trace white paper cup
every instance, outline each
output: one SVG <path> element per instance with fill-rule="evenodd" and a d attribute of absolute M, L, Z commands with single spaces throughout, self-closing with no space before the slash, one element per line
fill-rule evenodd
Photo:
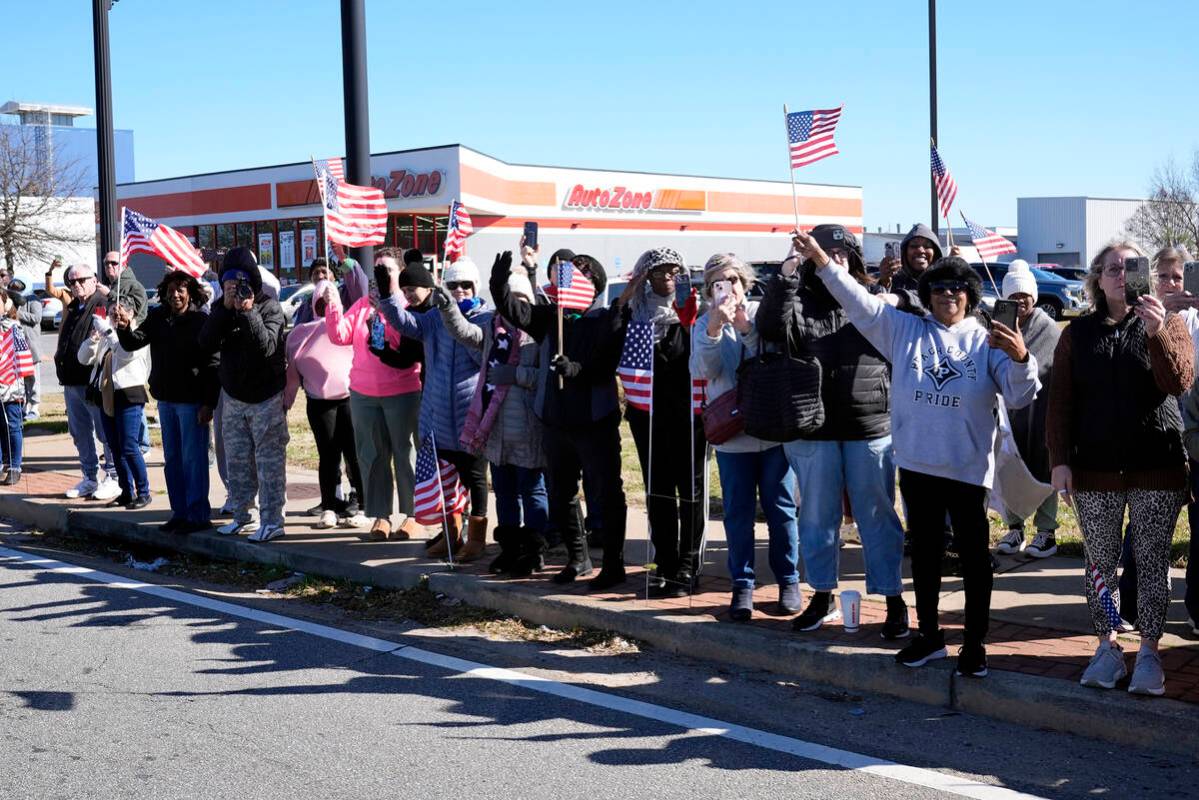
<path fill-rule="evenodd" d="M 854 590 L 844 590 L 840 592 L 839 597 L 844 629 L 848 631 L 856 631 L 860 624 L 860 607 L 861 597 L 860 593 Z"/>

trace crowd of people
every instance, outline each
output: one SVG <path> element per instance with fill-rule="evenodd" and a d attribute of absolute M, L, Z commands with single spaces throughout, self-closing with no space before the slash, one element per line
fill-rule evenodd
<path fill-rule="evenodd" d="M 644 252 L 621 295 L 606 303 L 607 274 L 596 258 L 559 249 L 542 269 L 536 248 L 496 256 L 485 293 L 479 267 L 464 256 L 432 275 L 419 250 L 377 249 L 370 273 L 348 258 L 338 270 L 321 258 L 310 264 L 313 295 L 288 329 L 272 278 L 245 247 L 228 251 L 208 282 L 168 269 L 151 310 L 145 288 L 108 253 L 100 276 L 87 264 L 67 268 L 60 296 L 66 305 L 54 359 L 83 478 L 67 495 L 138 510 L 153 499 L 145 463 L 147 400 L 156 399 L 171 516 L 161 527 L 176 534 L 207 530 L 217 514 L 231 517 L 217 532 L 267 542 L 285 534 L 287 413 L 302 390 L 319 464 L 318 528 L 356 527 L 367 542 L 424 538 L 428 556 L 470 562 L 486 552 L 490 493 L 495 492 L 493 572 L 524 577 L 544 569 L 547 547 L 561 541 L 567 562 L 550 577 L 561 585 L 586 577 L 595 591 L 625 582 L 626 493 L 621 474 L 621 421 L 627 421 L 643 479 L 653 555 L 650 597 L 686 596 L 702 570 L 709 449 L 716 453 L 731 590 L 729 617 L 742 622 L 754 614 L 756 514 L 763 512 L 779 610 L 803 633 L 837 620 L 842 519 L 851 514 L 861 538 L 867 593 L 886 598 L 883 639 L 908 641 L 895 659 L 912 668 L 948 656 L 938 601 L 947 545 L 959 559 L 966 601 L 958 674 L 985 677 L 993 573 L 987 505 L 998 478 L 996 438 L 1010 435 L 1034 484 L 1045 488 L 1024 514 L 1007 508 L 998 552 L 1054 555 L 1059 500 L 1073 505 L 1084 538 L 1086 595 L 1099 644 L 1081 683 L 1111 689 L 1127 672 L 1116 634 L 1135 625 L 1141 637 L 1129 691 L 1157 695 L 1165 689 L 1157 648 L 1167 610 L 1171 534 L 1184 504 L 1195 527 L 1199 456 L 1199 392 L 1195 392 L 1199 299 L 1182 290 L 1183 249 L 1166 247 L 1152 259 L 1155 291 L 1139 297 L 1125 291 L 1125 259 L 1144 255 L 1131 242 L 1113 242 L 1094 256 L 1086 284 L 1093 310 L 1063 329 L 1037 309 L 1037 280 L 1024 262 L 1010 263 L 999 294 L 1018 305 L 1014 329 L 985 313 L 980 273 L 919 224 L 871 276 L 855 234 L 838 224 L 794 234 L 780 269 L 755 293 L 758 274 L 734 254 L 718 253 L 704 264 L 702 285 L 692 290 L 685 258 L 668 247 Z M 748 364 L 768 352 L 817 363 L 819 421 L 797 438 L 778 442 L 731 424 Z M 428 531 L 415 520 L 416 456 L 427 441 L 456 472 L 465 498 L 445 514 L 444 530 Z M 0 387 L 10 434 L 2 440 L 7 477 L 20 476 L 20 420 L 37 414 L 37 381 L 20 378 Z M 650 348 L 649 404 L 623 403 L 617 376 L 634 341 Z M 590 283 L 596 299 L 585 309 L 560 308 L 551 276 L 562 264 Z M 37 324 L 21 287 L 10 284 L 0 300 L 0 332 Z M 905 550 L 910 553 L 918 629 L 911 631 L 901 577 Z M 209 465 L 215 462 L 228 493 L 223 509 L 209 507 Z M 1188 581 L 1187 612 L 1199 620 L 1199 580 Z M 596 573 L 590 549 L 603 553 Z"/>

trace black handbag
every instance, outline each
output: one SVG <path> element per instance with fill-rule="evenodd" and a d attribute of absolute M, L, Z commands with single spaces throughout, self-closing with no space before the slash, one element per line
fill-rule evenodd
<path fill-rule="evenodd" d="M 791 355 L 789 337 L 785 337 L 786 352 L 765 352 L 743 362 L 738 371 L 738 404 L 746 433 L 762 440 L 776 442 L 788 442 L 812 434 L 824 424 L 825 416 L 821 394 L 822 384 L 822 366 L 814 356 L 795 357 Z"/>

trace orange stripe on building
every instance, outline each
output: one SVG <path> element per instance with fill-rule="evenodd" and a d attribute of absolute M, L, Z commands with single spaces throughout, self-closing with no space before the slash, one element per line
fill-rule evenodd
<path fill-rule="evenodd" d="M 254 185 L 135 197 L 121 198 L 120 204 L 153 218 L 230 213 L 259 210 L 271 211 L 271 184 Z"/>
<path fill-rule="evenodd" d="M 533 219 L 509 217 L 484 217 L 472 215 L 472 224 L 476 231 L 492 227 L 500 229 L 521 229 L 526 221 L 536 221 L 541 228 L 603 231 L 608 230 L 637 230 L 677 232 L 684 231 L 748 232 L 787 233 L 795 226 L 789 223 L 771 224 L 740 223 L 655 220 L 630 220 L 586 218 L 570 219 Z M 847 229 L 859 235 L 865 231 L 862 226 L 846 225 Z M 810 230 L 814 225 L 800 225 L 803 229 Z"/>
<path fill-rule="evenodd" d="M 788 195 L 768 195 L 710 191 L 708 195 L 708 210 L 714 212 L 770 214 L 793 214 L 792 198 Z M 843 217 L 861 217 L 863 209 L 861 198 L 829 198 L 805 196 L 798 197 L 799 215 Z"/>
<path fill-rule="evenodd" d="M 465 164 L 460 164 L 461 194 L 470 194 L 498 202 L 515 205 L 529 205 L 554 206 L 558 204 L 555 184 L 551 182 L 508 180 Z"/>
<path fill-rule="evenodd" d="M 699 190 L 661 189 L 656 194 L 652 208 L 668 210 L 695 211 L 704 211 L 706 207 L 706 192 Z"/>
<path fill-rule="evenodd" d="M 275 182 L 276 205 L 279 208 L 316 204 L 321 203 L 315 179 L 281 182 Z"/>

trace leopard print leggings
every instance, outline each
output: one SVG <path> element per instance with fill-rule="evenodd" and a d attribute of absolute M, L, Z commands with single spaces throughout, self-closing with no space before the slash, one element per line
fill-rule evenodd
<path fill-rule="evenodd" d="M 1161 637 L 1169 603 L 1168 575 L 1172 537 L 1178 515 L 1186 499 L 1185 491 L 1129 489 L 1105 492 L 1075 492 L 1073 498 L 1083 536 L 1086 562 L 1097 566 L 1118 608 L 1119 598 L 1116 570 L 1120 558 L 1125 507 L 1129 509 L 1130 526 L 1136 531 L 1133 542 L 1137 567 L 1137 620 L 1142 639 L 1157 641 Z M 1088 604 L 1095 632 L 1104 639 L 1112 629 L 1088 574 L 1084 579 Z"/>

